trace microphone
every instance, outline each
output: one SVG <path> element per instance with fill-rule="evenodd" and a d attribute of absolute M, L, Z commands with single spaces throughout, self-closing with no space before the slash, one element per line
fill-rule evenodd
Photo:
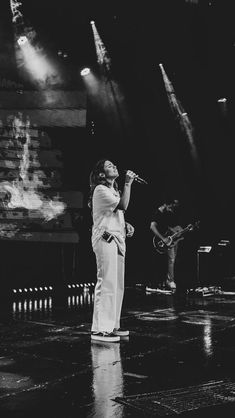
<path fill-rule="evenodd" d="M 147 181 L 146 181 L 137 175 L 136 176 L 134 179 L 136 181 L 142 184 L 148 184 Z"/>
<path fill-rule="evenodd" d="M 146 180 L 143 179 L 137 175 L 135 175 L 134 180 L 140 183 L 141 184 L 146 184 L 147 185 L 148 184 Z M 125 170 L 125 174 L 127 171 L 129 170 Z"/>

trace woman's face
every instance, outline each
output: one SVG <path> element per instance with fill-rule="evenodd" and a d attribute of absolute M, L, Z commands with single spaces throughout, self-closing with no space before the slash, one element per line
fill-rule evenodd
<path fill-rule="evenodd" d="M 107 160 L 106 160 L 104 164 L 104 172 L 107 179 L 116 179 L 119 175 L 117 168 L 111 161 Z"/>

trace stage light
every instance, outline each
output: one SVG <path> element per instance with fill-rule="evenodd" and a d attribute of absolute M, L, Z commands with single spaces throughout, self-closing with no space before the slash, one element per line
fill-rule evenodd
<path fill-rule="evenodd" d="M 82 75 L 80 76 L 85 76 L 89 74 L 90 73 L 90 69 L 86 67 L 87 68 L 82 69 L 80 73 Z"/>
<path fill-rule="evenodd" d="M 228 111 L 228 106 L 227 99 L 224 97 L 220 97 L 222 98 L 217 99 L 217 102 L 221 112 L 224 115 L 222 116 L 226 116 Z"/>
<path fill-rule="evenodd" d="M 26 43 L 27 41 L 28 43 L 28 39 L 27 36 L 20 36 L 17 41 L 19 45 L 22 45 Z"/>
<path fill-rule="evenodd" d="M 111 65 L 111 60 L 109 56 L 105 46 L 98 32 L 94 21 L 89 22 L 91 23 L 94 39 L 97 57 L 97 62 L 104 67 L 106 71 L 110 71 Z"/>
<path fill-rule="evenodd" d="M 16 61 L 18 67 L 23 67 L 35 83 L 43 88 L 49 85 L 53 85 L 57 84 L 61 82 L 61 78 L 57 70 L 53 64 L 47 56 L 43 49 L 29 38 L 29 36 L 21 36 L 17 41 L 19 47 L 16 51 Z"/>

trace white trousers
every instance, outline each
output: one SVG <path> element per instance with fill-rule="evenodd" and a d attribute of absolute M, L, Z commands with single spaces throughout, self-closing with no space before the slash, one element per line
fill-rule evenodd
<path fill-rule="evenodd" d="M 97 281 L 94 292 L 94 301 L 92 327 L 90 331 L 99 332 L 112 332 L 114 328 L 120 328 L 120 320 L 124 291 L 125 257 L 119 253 L 117 244 L 114 240 L 109 243 L 100 238 L 93 247 L 96 256 L 97 274 Z"/>

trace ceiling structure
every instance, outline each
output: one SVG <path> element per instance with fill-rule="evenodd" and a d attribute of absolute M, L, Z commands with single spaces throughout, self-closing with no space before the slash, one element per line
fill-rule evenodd
<path fill-rule="evenodd" d="M 95 126 L 99 141 L 92 144 L 92 159 L 96 159 L 100 151 L 109 150 L 110 155 L 122 160 L 124 166 L 131 158 L 137 167 L 141 166 L 147 176 L 158 171 L 154 185 L 159 187 L 159 176 L 174 178 L 174 184 L 187 177 L 192 164 L 187 149 L 187 145 L 176 127 L 177 123 L 171 113 L 159 65 L 161 63 L 174 87 L 176 94 L 189 116 L 195 131 L 195 139 L 209 188 L 228 203 L 231 184 L 228 180 L 231 176 L 233 139 L 234 135 L 234 88 L 233 77 L 235 68 L 234 64 L 235 42 L 232 2 L 224 0 L 161 0 L 144 2 L 103 0 L 98 1 L 64 0 L 21 0 L 21 8 L 26 26 L 32 28 L 36 33 L 35 41 L 56 64 L 63 75 L 63 82 L 59 89 L 79 90 L 85 88 L 79 71 L 86 65 L 98 71 L 96 51 L 90 21 L 94 20 L 100 36 L 111 58 L 111 76 L 121 88 L 125 98 L 131 121 L 130 128 L 121 142 L 111 150 L 110 145 L 110 138 L 120 141 L 117 130 L 111 126 L 104 130 L 105 120 L 99 112 Z M 0 80 L 7 79 L 16 87 L 22 84 L 25 89 L 34 88 L 27 78 L 22 78 L 16 63 L 15 51 L 14 27 L 10 5 L 10 0 L 1 0 L 0 9 Z"/>
<path fill-rule="evenodd" d="M 128 88 L 145 79 L 147 74 L 151 80 L 159 78 L 157 66 L 161 62 L 168 66 L 170 72 L 175 74 L 179 83 L 185 80 L 186 91 L 188 81 L 194 76 L 196 85 L 203 78 L 210 77 L 210 83 L 216 94 L 220 95 L 228 90 L 228 75 L 232 74 L 231 68 L 234 52 L 234 32 L 232 18 L 231 2 L 220 0 L 199 0 L 195 2 L 184 0 L 168 0 L 148 1 L 143 4 L 133 1 L 114 1 L 42 0 L 38 1 L 22 0 L 20 6 L 26 26 L 31 26 L 36 33 L 38 42 L 44 49 L 49 56 L 53 56 L 63 68 L 64 74 L 73 71 L 79 79 L 79 69 L 86 65 L 96 66 L 96 55 L 93 36 L 90 21 L 94 20 L 100 35 L 112 59 L 113 73 Z M 12 74 L 17 73 L 14 55 L 14 28 L 10 6 L 10 0 L 2 0 L 0 8 L 0 33 L 1 37 L 0 48 L 0 69 L 2 74 Z"/>

